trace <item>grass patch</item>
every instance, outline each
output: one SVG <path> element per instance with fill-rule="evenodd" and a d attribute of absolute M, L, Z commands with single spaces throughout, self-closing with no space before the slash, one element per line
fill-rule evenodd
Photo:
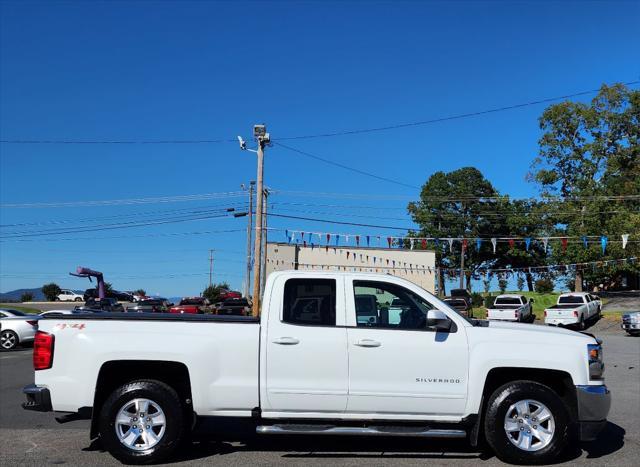
<path fill-rule="evenodd" d="M 17 307 L 14 303 L 1 304 L 0 302 L 0 308 L 14 309 L 25 313 L 32 314 L 38 314 L 42 311 L 41 310 L 34 308 L 27 307 L 18 305 Z"/>

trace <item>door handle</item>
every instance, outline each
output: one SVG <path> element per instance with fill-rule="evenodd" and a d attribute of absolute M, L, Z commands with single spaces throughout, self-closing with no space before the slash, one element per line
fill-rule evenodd
<path fill-rule="evenodd" d="M 274 339 L 272 342 L 276 344 L 285 345 L 295 345 L 301 342 L 297 339 L 292 337 L 281 337 Z"/>
<path fill-rule="evenodd" d="M 380 347 L 381 343 L 377 341 L 370 339 L 361 339 L 355 343 L 356 346 L 365 347 Z"/>

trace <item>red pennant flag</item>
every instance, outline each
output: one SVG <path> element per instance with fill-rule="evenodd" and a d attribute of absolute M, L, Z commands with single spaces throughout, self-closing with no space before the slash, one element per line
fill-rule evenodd
<path fill-rule="evenodd" d="M 426 239 L 422 239 L 421 243 L 422 245 L 422 249 L 426 249 L 427 245 L 427 243 Z"/>
<path fill-rule="evenodd" d="M 305 241 L 303 241 L 303 245 L 306 249 L 307 245 L 307 242 Z"/>
<path fill-rule="evenodd" d="M 515 244 L 515 240 L 513 239 L 509 239 L 508 241 L 510 248 L 513 248 Z"/>
<path fill-rule="evenodd" d="M 391 248 L 392 238 L 393 237 L 387 237 L 388 247 Z"/>
<path fill-rule="evenodd" d="M 330 242 L 331 234 L 326 234 L 326 240 L 328 244 Z"/>
<path fill-rule="evenodd" d="M 347 251 L 346 254 L 347 259 L 349 259 L 350 253 L 351 252 Z"/>
<path fill-rule="evenodd" d="M 567 248 L 568 240 L 567 238 L 562 238 L 561 240 L 562 248 L 563 252 L 565 252 Z"/>
<path fill-rule="evenodd" d="M 466 250 L 468 245 L 468 241 L 467 239 L 463 239 L 462 242 L 462 248 L 464 252 Z"/>

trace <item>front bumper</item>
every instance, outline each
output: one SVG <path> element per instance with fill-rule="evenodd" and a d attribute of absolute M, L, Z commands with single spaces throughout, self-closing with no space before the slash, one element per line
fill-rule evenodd
<path fill-rule="evenodd" d="M 626 331 L 640 331 L 640 323 L 636 322 L 623 322 L 621 325 L 622 329 Z"/>
<path fill-rule="evenodd" d="M 23 387 L 23 393 L 25 394 L 27 401 L 22 404 L 23 409 L 28 410 L 44 412 L 49 412 L 53 410 L 52 407 L 49 389 L 44 387 L 37 386 L 34 384 Z"/>
<path fill-rule="evenodd" d="M 593 441 L 605 426 L 607 422 L 606 418 L 609 412 L 611 404 L 611 393 L 605 385 L 595 386 L 585 385 L 576 387 L 580 441 Z"/>

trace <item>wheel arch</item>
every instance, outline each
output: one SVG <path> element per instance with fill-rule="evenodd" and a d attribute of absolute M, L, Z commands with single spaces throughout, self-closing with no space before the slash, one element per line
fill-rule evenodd
<path fill-rule="evenodd" d="M 90 439 L 98 437 L 98 420 L 103 403 L 115 389 L 131 381 L 142 379 L 150 379 L 160 381 L 172 387 L 178 394 L 188 412 L 192 412 L 192 395 L 189 371 L 184 363 L 172 361 L 140 360 L 122 360 L 118 361 L 107 361 L 100 368 L 96 382 L 91 422 Z"/>
<path fill-rule="evenodd" d="M 471 432 L 471 445 L 477 446 L 481 435 L 486 406 L 491 394 L 498 388 L 507 383 L 517 381 L 531 381 L 543 384 L 549 387 L 558 394 L 560 398 L 564 401 L 569 411 L 570 419 L 577 420 L 577 399 L 575 386 L 571 376 L 567 371 L 539 368 L 507 367 L 497 367 L 491 369 L 487 374 L 484 384 L 476 422 Z"/>

